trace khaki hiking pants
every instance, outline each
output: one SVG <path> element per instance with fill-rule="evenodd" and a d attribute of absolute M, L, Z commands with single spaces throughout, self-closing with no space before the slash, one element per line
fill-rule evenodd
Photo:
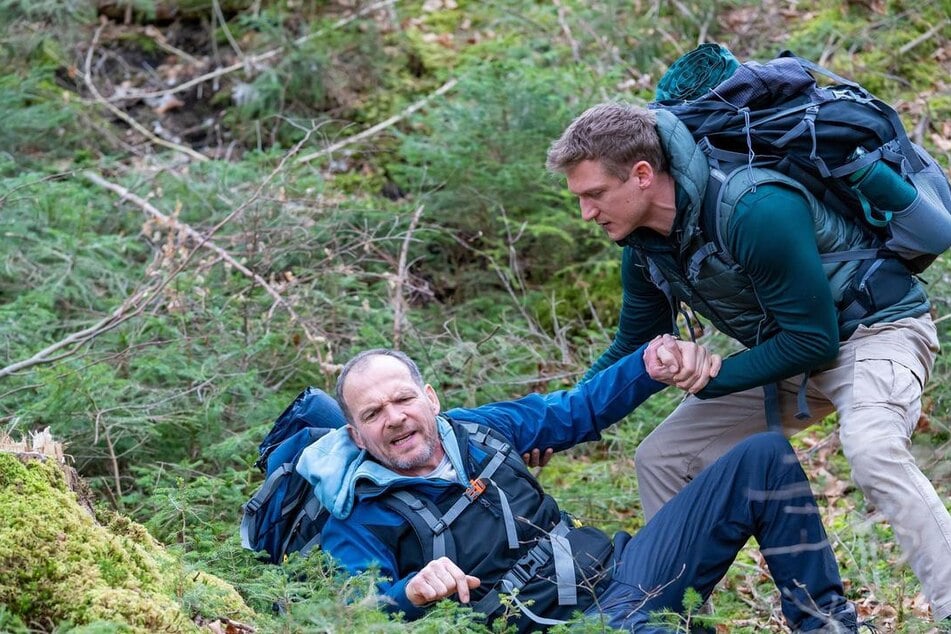
<path fill-rule="evenodd" d="M 788 437 L 837 410 L 841 445 L 852 470 L 852 477 L 870 504 L 880 511 L 893 528 L 896 539 L 931 604 L 934 620 L 951 617 L 951 516 L 929 480 L 921 472 L 910 450 L 910 438 L 920 417 L 922 388 L 928 380 L 938 349 L 936 328 L 929 315 L 859 328 L 850 339 L 841 344 L 838 357 L 830 368 L 810 376 L 807 389 L 811 418 L 800 421 L 795 418 L 801 375 L 781 382 L 780 403 L 784 432 Z M 689 395 L 639 446 L 634 459 L 645 517 L 649 520 L 661 506 L 704 469 L 741 440 L 766 428 L 762 389 L 756 388 L 706 401 Z"/>

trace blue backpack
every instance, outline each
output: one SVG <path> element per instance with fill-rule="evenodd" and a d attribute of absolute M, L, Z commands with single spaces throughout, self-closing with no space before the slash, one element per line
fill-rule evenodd
<path fill-rule="evenodd" d="M 255 464 L 266 476 L 265 482 L 244 506 L 240 530 L 243 547 L 256 552 L 266 551 L 269 563 L 282 563 L 289 553 L 298 552 L 305 556 L 314 547 L 319 545 L 320 533 L 329 515 L 313 492 L 313 487 L 296 472 L 296 465 L 304 449 L 330 431 L 345 426 L 346 422 L 340 407 L 334 399 L 320 389 L 308 387 L 284 410 L 259 446 L 259 457 Z"/>

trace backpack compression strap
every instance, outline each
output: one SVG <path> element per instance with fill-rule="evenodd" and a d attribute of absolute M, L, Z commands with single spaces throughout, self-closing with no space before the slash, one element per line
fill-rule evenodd
<path fill-rule="evenodd" d="M 243 515 L 240 528 L 241 543 L 243 548 L 251 550 L 256 549 L 251 540 L 256 540 L 259 527 L 259 519 L 257 515 L 258 510 L 264 505 L 274 492 L 274 491 L 285 475 L 294 473 L 295 466 L 292 462 L 282 464 L 269 475 L 258 491 L 243 507 Z"/>
<path fill-rule="evenodd" d="M 506 593 L 523 613 L 536 623 L 549 626 L 567 623 L 565 621 L 543 617 L 530 610 L 528 606 L 517 598 L 517 592 L 528 583 L 549 560 L 554 559 L 559 605 L 577 605 L 577 587 L 574 568 L 574 559 L 570 544 L 566 536 L 570 530 L 568 523 L 563 520 L 554 527 L 550 533 L 540 540 L 520 558 L 512 568 L 503 575 L 496 589 L 491 590 L 480 600 L 472 605 L 474 611 L 489 615 L 498 610 L 501 605 L 500 590 Z"/>

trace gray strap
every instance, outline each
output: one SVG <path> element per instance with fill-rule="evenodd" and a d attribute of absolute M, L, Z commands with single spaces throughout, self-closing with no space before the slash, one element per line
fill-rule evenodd
<path fill-rule="evenodd" d="M 320 545 L 320 539 L 321 535 L 318 533 L 299 550 L 301 556 L 306 557 L 313 548 Z"/>
<path fill-rule="evenodd" d="M 251 533 L 256 532 L 256 526 L 257 522 L 254 516 L 245 512 L 243 515 L 240 526 L 240 535 L 242 547 L 249 550 L 254 550 L 250 538 Z"/>
<path fill-rule="evenodd" d="M 478 425 L 474 423 L 464 423 L 463 426 L 467 431 L 478 443 L 483 444 L 497 451 L 508 451 L 509 445 L 490 435 Z"/>
<path fill-rule="evenodd" d="M 507 497 L 501 488 L 496 485 L 499 496 L 502 509 L 503 517 L 508 544 L 509 549 L 517 550 L 520 546 L 516 530 L 515 520 L 510 506 L 508 502 Z"/>
<path fill-rule="evenodd" d="M 552 533 L 550 537 L 552 544 L 558 594 L 558 605 L 577 605 L 577 587 L 574 562 L 570 543 L 565 536 Z"/>
<path fill-rule="evenodd" d="M 855 249 L 853 250 L 843 251 L 831 253 L 821 254 L 820 258 L 823 263 L 832 263 L 856 260 L 874 259 L 880 256 L 880 249 Z"/>
<path fill-rule="evenodd" d="M 542 617 L 529 609 L 527 605 L 519 600 L 516 594 L 513 593 L 517 590 L 513 586 L 510 581 L 503 579 L 501 583 L 503 590 L 509 594 L 513 602 L 520 610 L 523 613 L 536 623 L 543 625 L 553 626 L 567 623 L 568 621 Z"/>
<path fill-rule="evenodd" d="M 307 501 L 287 531 L 280 553 L 282 556 L 287 553 L 290 542 L 296 535 L 298 528 L 305 517 L 312 521 L 316 518 L 322 507 L 320 502 L 315 495 L 310 494 Z M 302 556 L 306 556 L 307 554 L 314 546 L 319 544 L 320 538 L 320 532 L 300 549 Z"/>
<path fill-rule="evenodd" d="M 558 588 L 558 603 L 562 605 L 577 605 L 577 589 L 574 572 L 574 559 L 566 537 L 571 529 L 568 523 L 562 520 L 540 541 L 522 556 L 519 560 L 502 578 L 499 583 L 499 590 L 492 590 L 472 606 L 475 611 L 488 615 L 493 614 L 501 605 L 499 593 L 501 591 L 513 596 L 514 603 L 531 619 L 537 623 L 547 625 L 556 625 L 564 622 L 538 616 L 512 595 L 527 584 L 550 558 L 555 557 L 555 569 Z M 570 567 L 570 573 L 566 569 L 566 565 Z"/>
<path fill-rule="evenodd" d="M 250 500 L 244 505 L 240 531 L 242 547 L 250 550 L 254 548 L 251 542 L 251 536 L 256 535 L 258 528 L 257 512 L 271 496 L 281 479 L 289 472 L 293 472 L 294 468 L 293 463 L 283 463 L 269 476 Z"/>
<path fill-rule="evenodd" d="M 695 281 L 699 274 L 700 268 L 704 260 L 712 254 L 717 252 L 718 248 L 714 242 L 708 242 L 695 252 L 691 257 L 688 264 L 688 278 Z"/>
<path fill-rule="evenodd" d="M 443 530 L 454 522 L 463 511 L 477 499 L 478 495 L 468 495 L 464 494 L 443 514 L 440 521 L 444 524 L 440 530 Z M 508 446 L 503 443 L 505 451 L 498 451 L 492 459 L 475 479 L 489 481 L 491 477 L 505 460 Z M 498 489 L 501 496 L 501 489 Z"/>
<path fill-rule="evenodd" d="M 805 371 L 804 375 L 797 394 L 797 408 L 798 410 L 795 416 L 798 420 L 807 420 L 811 415 L 807 399 L 807 391 L 809 375 L 809 371 Z"/>
<path fill-rule="evenodd" d="M 405 504 L 425 521 L 433 533 L 433 550 L 432 559 L 434 560 L 446 555 L 446 548 L 444 531 L 445 527 L 440 520 L 438 520 L 425 504 L 416 497 L 405 490 L 397 490 L 392 495 Z"/>

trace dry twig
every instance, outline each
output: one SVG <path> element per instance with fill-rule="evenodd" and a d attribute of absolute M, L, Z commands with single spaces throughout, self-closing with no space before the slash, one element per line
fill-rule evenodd
<path fill-rule="evenodd" d="M 394 291 L 393 289 L 394 319 L 393 348 L 400 349 L 402 330 L 402 326 L 406 311 L 406 299 L 403 291 L 408 273 L 407 257 L 410 243 L 417 227 L 424 208 L 421 204 L 415 211 L 405 236 L 400 253 Z"/>
<path fill-rule="evenodd" d="M 947 18 L 946 19 L 936 24 L 926 32 L 902 46 L 899 50 L 899 55 L 904 55 L 917 46 L 926 41 L 942 30 L 946 26 L 951 23 L 951 19 Z"/>
<path fill-rule="evenodd" d="M 342 148 L 372 136 L 384 129 L 393 125 L 424 107 L 428 102 L 452 89 L 459 80 L 452 78 L 431 94 L 408 107 L 400 113 L 389 118 L 357 134 L 337 142 L 321 150 L 298 158 L 296 163 L 306 163 L 336 151 Z"/>

